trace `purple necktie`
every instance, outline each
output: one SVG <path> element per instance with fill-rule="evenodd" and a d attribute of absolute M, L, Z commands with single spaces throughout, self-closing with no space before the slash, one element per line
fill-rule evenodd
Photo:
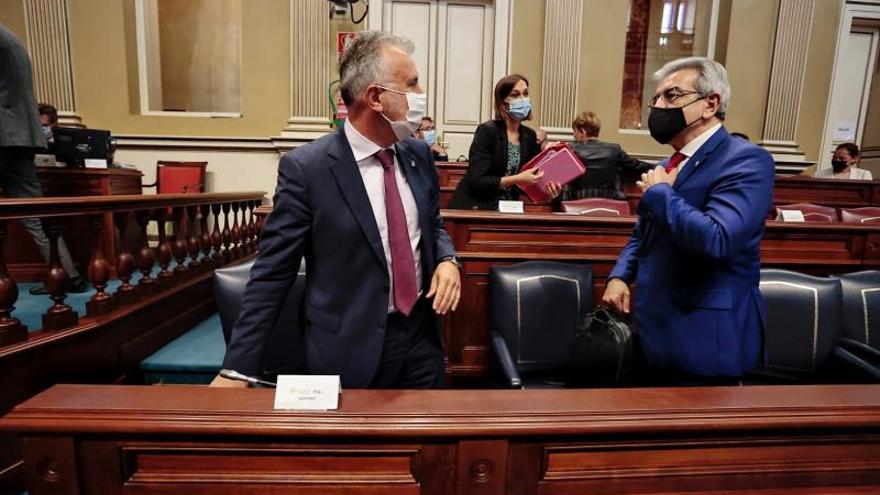
<path fill-rule="evenodd" d="M 418 297 L 416 285 L 415 263 L 407 226 L 407 220 L 395 177 L 394 160 L 394 152 L 390 149 L 383 149 L 375 154 L 382 165 L 384 170 L 385 201 L 389 244 L 391 253 L 391 268 L 393 275 L 394 307 L 408 317 Z"/>

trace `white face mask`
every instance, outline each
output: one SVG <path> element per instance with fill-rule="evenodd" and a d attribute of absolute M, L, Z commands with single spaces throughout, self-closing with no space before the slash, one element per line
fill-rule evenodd
<path fill-rule="evenodd" d="M 407 100 L 408 108 L 405 119 L 401 121 L 392 121 L 382 114 L 392 127 L 392 130 L 399 141 L 411 136 L 419 129 L 422 119 L 426 113 L 427 105 L 427 97 L 426 93 L 417 93 L 400 91 L 395 89 L 382 86 L 377 86 L 383 89 L 396 93 L 405 95 Z"/>

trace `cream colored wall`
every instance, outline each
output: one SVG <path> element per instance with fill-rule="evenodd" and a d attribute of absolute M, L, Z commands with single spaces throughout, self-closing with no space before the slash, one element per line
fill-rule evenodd
<path fill-rule="evenodd" d="M 541 109 L 539 104 L 541 95 L 541 84 L 544 36 L 545 0 L 515 0 L 514 5 L 510 44 L 511 48 L 511 54 L 510 73 L 518 73 L 529 79 L 530 85 L 530 98 L 533 102 L 533 120 L 526 123 L 534 128 L 540 124 Z M 497 81 L 493 81 L 492 88 Z"/>
<path fill-rule="evenodd" d="M 205 191 L 212 192 L 261 191 L 267 192 L 267 198 L 271 199 L 275 189 L 279 154 L 275 150 L 255 151 L 201 151 L 168 149 L 163 150 L 119 149 L 114 156 L 115 162 L 135 165 L 144 174 L 143 183 L 151 183 L 155 181 L 155 169 L 157 160 L 178 161 L 208 161 Z M 155 188 L 143 190 L 145 194 L 155 193 Z"/>
<path fill-rule="evenodd" d="M 26 27 L 24 13 L 24 3 L 20 0 L 0 0 L 0 22 L 24 41 L 26 35 Z"/>
<path fill-rule="evenodd" d="M 138 78 L 134 0 L 115 1 L 103 0 L 76 0 L 69 2 L 71 35 L 77 109 L 88 127 L 111 129 L 116 134 L 157 135 L 266 137 L 278 135 L 290 115 L 290 68 L 289 2 L 285 0 L 248 0 L 242 2 L 242 118 L 206 118 L 175 116 L 144 116 L 139 114 Z"/>
<path fill-rule="evenodd" d="M 825 114 L 829 99 L 833 65 L 836 48 L 842 1 L 826 0 L 816 0 L 812 24 L 807 63 L 805 69 L 805 80 L 797 132 L 797 141 L 809 161 L 818 161 L 822 138 L 825 127 Z"/>

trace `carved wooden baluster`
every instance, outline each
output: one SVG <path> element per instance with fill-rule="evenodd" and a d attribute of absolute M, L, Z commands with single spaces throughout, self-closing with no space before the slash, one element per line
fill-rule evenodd
<path fill-rule="evenodd" d="M 188 229 L 189 233 L 187 240 L 187 245 L 190 257 L 190 261 L 187 268 L 193 271 L 200 270 L 200 265 L 199 257 L 201 250 L 201 242 L 197 230 L 200 225 L 199 218 L 200 213 L 197 205 L 186 207 Z"/>
<path fill-rule="evenodd" d="M 18 298 L 18 290 L 15 282 L 10 276 L 7 269 L 3 255 L 3 246 L 6 234 L 6 220 L 0 220 L 0 346 L 18 342 L 26 341 L 28 336 L 26 326 L 22 325 L 20 321 L 12 316 L 12 312 L 15 304 Z"/>
<path fill-rule="evenodd" d="M 56 330 L 76 326 L 78 322 L 78 315 L 71 306 L 64 303 L 66 296 L 66 285 L 69 277 L 60 262 L 58 243 L 61 234 L 62 226 L 58 218 L 43 218 L 42 224 L 50 243 L 50 258 L 49 269 L 46 276 L 45 285 L 54 304 L 48 310 L 42 317 L 43 328 L 47 330 Z"/>
<path fill-rule="evenodd" d="M 211 204 L 211 210 L 213 214 L 213 231 L 211 235 L 212 254 L 212 258 L 216 266 L 222 265 L 225 260 L 221 251 L 222 239 L 223 237 L 220 228 L 220 220 L 221 204 Z"/>
<path fill-rule="evenodd" d="M 138 266 L 142 276 L 137 289 L 143 294 L 148 294 L 154 292 L 157 286 L 157 280 L 151 276 L 152 271 L 155 260 L 153 251 L 150 247 L 147 232 L 148 226 L 153 214 L 152 210 L 137 211 L 136 215 L 143 241 L 138 258 Z"/>
<path fill-rule="evenodd" d="M 97 291 L 86 304 L 86 311 L 89 316 L 98 316 L 107 314 L 112 311 L 114 306 L 112 297 L 105 291 L 110 275 L 110 263 L 104 258 L 102 233 L 104 229 L 104 219 L 103 214 L 89 215 L 89 222 L 93 246 L 91 259 L 88 266 L 87 273 L 89 279 Z"/>
<path fill-rule="evenodd" d="M 223 251 L 224 263 L 228 263 L 233 259 L 231 249 L 230 251 L 231 238 L 231 234 L 229 218 L 230 207 L 230 203 L 223 203 L 222 206 L 224 217 L 224 227 L 222 232 L 223 246 Z"/>
<path fill-rule="evenodd" d="M 233 226 L 231 230 L 231 251 L 233 259 L 238 259 L 243 255 L 239 245 L 241 238 L 241 230 L 239 222 L 240 203 L 236 202 L 231 205 L 233 217 Z"/>
<path fill-rule="evenodd" d="M 176 235 L 172 245 L 172 249 L 176 262 L 176 266 L 174 270 L 175 274 L 184 274 L 187 270 L 186 262 L 187 250 L 187 232 L 188 222 L 186 216 L 186 208 L 183 206 L 177 206 L 173 208 L 174 218 L 174 224 L 176 228 Z"/>
<path fill-rule="evenodd" d="M 255 208 L 256 222 L 255 221 L 256 229 L 256 240 L 255 238 L 256 246 L 256 252 L 259 252 L 259 247 L 260 241 L 262 234 L 265 217 L 264 215 L 258 214 Z M 260 201 L 254 203 L 258 209 L 260 205 Z"/>
<path fill-rule="evenodd" d="M 210 214 L 210 205 L 199 205 L 200 219 L 200 242 L 202 251 L 204 256 L 201 261 L 202 268 L 207 271 L 212 269 L 214 264 L 212 256 L 212 237 L 208 225 L 208 218 Z"/>
<path fill-rule="evenodd" d="M 258 201 L 250 201 L 249 204 L 249 210 L 250 222 L 249 222 L 251 234 L 250 243 L 250 249 L 252 253 L 256 253 L 258 247 L 258 243 L 259 235 L 257 217 L 256 213 L 256 209 L 258 206 Z"/>
<path fill-rule="evenodd" d="M 137 300 L 137 294 L 136 287 L 129 283 L 135 267 L 135 261 L 134 257 L 130 252 L 130 247 L 126 241 L 129 224 L 129 220 L 132 212 L 128 211 L 114 213 L 114 220 L 120 235 L 120 240 L 118 249 L 116 269 L 117 275 L 121 282 L 120 286 L 114 294 L 114 298 L 117 304 L 128 304 Z"/>
<path fill-rule="evenodd" d="M 168 282 L 171 277 L 173 277 L 173 272 L 169 271 L 168 268 L 172 259 L 172 251 L 170 243 L 167 237 L 166 228 L 168 210 L 164 207 L 160 207 L 157 212 L 157 216 L 159 239 L 159 243 L 156 250 L 156 256 L 158 260 L 160 268 L 158 275 L 159 284 Z"/>
<path fill-rule="evenodd" d="M 250 220 L 248 213 L 249 202 L 242 202 L 241 205 L 242 215 L 241 238 L 241 252 L 243 256 L 248 255 L 252 253 L 251 238 L 251 229 Z"/>

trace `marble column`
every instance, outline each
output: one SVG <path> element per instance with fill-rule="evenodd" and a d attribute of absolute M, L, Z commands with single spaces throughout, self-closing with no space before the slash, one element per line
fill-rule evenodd
<path fill-rule="evenodd" d="M 541 126 L 551 134 L 562 134 L 570 136 L 572 119 L 577 113 L 577 97 L 579 82 L 583 4 L 582 0 L 547 0 L 545 12 L 545 16 L 541 96 Z"/>
<path fill-rule="evenodd" d="M 77 113 L 69 32 L 69 21 L 67 0 L 24 0 L 24 6 L 28 49 L 32 60 L 34 77 L 35 93 L 37 101 L 54 105 L 58 111 L 60 124 L 66 126 L 84 127 L 81 116 Z"/>
<path fill-rule="evenodd" d="M 807 54 L 810 38 L 810 30 L 813 18 L 815 0 L 780 0 L 777 22 L 765 121 L 761 144 L 771 153 L 779 164 L 791 163 L 797 169 L 799 164 L 806 165 L 804 155 L 797 142 L 797 130 L 803 92 Z"/>
<path fill-rule="evenodd" d="M 331 58 L 335 52 L 330 45 L 330 22 L 328 18 L 329 3 L 325 0 L 290 0 L 291 20 L 291 116 L 281 135 L 283 141 L 287 141 L 294 145 L 298 142 L 311 141 L 331 132 L 330 110 L 327 92 L 330 81 L 331 63 L 336 62 Z"/>

